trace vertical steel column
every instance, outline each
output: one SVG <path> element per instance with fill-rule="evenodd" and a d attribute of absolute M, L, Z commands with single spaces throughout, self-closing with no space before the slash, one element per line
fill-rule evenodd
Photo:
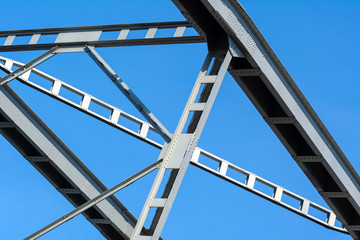
<path fill-rule="evenodd" d="M 215 99 L 232 58 L 232 54 L 228 51 L 225 56 L 215 56 L 211 53 L 208 54 L 196 81 L 183 113 L 180 119 L 176 130 L 170 143 L 165 145 L 159 156 L 159 160 L 164 159 L 152 187 L 130 240 L 158 240 L 178 191 L 190 161 Z M 149 214 L 150 208 L 157 208 L 156 213 L 152 221 L 150 229 L 150 236 L 139 235 Z M 162 194 L 161 198 L 157 197 L 160 186 L 166 182 L 166 187 Z M 169 179 L 164 179 L 166 169 L 171 171 Z M 214 58 L 212 69 L 209 71 L 210 64 Z M 189 119 L 190 121 L 187 129 L 184 128 Z"/>

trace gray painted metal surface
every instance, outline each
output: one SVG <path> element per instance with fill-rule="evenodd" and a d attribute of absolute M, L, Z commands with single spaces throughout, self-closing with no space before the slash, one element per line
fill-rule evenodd
<path fill-rule="evenodd" d="M 1 134 L 50 182 L 59 192 L 75 206 L 78 206 L 95 197 L 107 189 L 90 171 L 56 136 L 29 108 L 7 85 L 0 88 L 0 116 L 1 122 L 12 123 L 11 125 L 0 129 Z M 84 215 L 107 239 L 128 239 L 136 222 L 136 218 L 115 198 L 110 198 L 85 211 Z M 108 224 L 98 224 L 96 220 L 106 220 Z"/>
<path fill-rule="evenodd" d="M 182 12 L 192 23 L 196 29 L 201 29 L 207 36 L 208 44 L 214 35 L 206 24 L 197 20 L 200 12 L 207 11 L 209 20 L 204 22 L 216 22 L 219 26 L 217 35 L 224 35 L 231 39 L 246 56 L 246 60 L 231 69 L 230 72 L 239 85 L 248 96 L 263 117 L 268 121 L 269 125 L 322 196 L 339 218 L 354 239 L 360 239 L 360 231 L 356 230 L 360 224 L 360 180 L 359 176 L 314 111 L 252 21 L 237 0 L 204 0 L 192 2 L 179 0 L 175 2 Z M 251 69 L 259 71 L 257 76 L 244 76 L 242 71 Z M 230 45 L 223 39 L 212 39 L 217 42 L 210 47 Z M 285 120 L 275 123 L 272 118 L 281 118 Z M 338 192 L 337 198 L 328 193 Z"/>
<path fill-rule="evenodd" d="M 166 142 L 170 142 L 171 135 L 169 132 L 154 115 L 143 103 L 131 90 L 120 78 L 114 71 L 96 51 L 94 47 L 90 47 L 86 46 L 85 51 L 104 72 L 112 81 L 118 88 L 128 99 L 136 108 L 164 139 Z M 151 32 L 151 33 L 153 37 L 154 32 Z"/>
<path fill-rule="evenodd" d="M 58 48 L 56 45 L 55 47 L 54 47 L 45 53 L 31 61 L 27 64 L 23 65 L 18 69 L 10 73 L 6 76 L 0 79 L 0 86 L 1 86 L 7 83 L 21 75 L 23 75 L 28 72 L 33 68 L 55 55 Z"/>
<path fill-rule="evenodd" d="M 113 194 L 130 185 L 136 181 L 150 173 L 160 166 L 161 161 L 153 164 L 142 170 L 113 187 L 105 191 L 99 195 L 83 204 L 78 207 L 72 211 L 66 214 L 62 217 L 56 220 L 50 224 L 24 239 L 27 240 L 33 240 L 38 238 L 69 220 L 82 213 L 88 209 L 96 205 L 107 198 L 113 195 Z"/>
<path fill-rule="evenodd" d="M 312 207 L 327 213 L 328 217 L 325 222 L 330 228 L 334 228 L 335 214 L 354 239 L 360 239 L 360 178 L 314 111 L 245 11 L 236 0 L 202 0 L 196 1 L 172 0 L 202 37 L 196 37 L 206 39 L 210 52 L 217 53 L 231 52 L 234 58 L 224 64 L 238 84 L 248 96 L 263 117 L 307 176 L 335 213 L 327 211 L 305 199 L 301 199 L 301 209 L 294 209 L 310 219 L 308 210 Z M 175 134 L 170 143 L 164 146 L 159 158 L 164 160 L 139 220 L 132 235 L 132 239 L 158 239 L 191 158 L 199 151 L 196 144 L 223 76 L 218 78 L 208 77 L 202 82 L 208 86 L 199 99 L 206 98 L 204 102 L 193 103 L 193 91 Z M 63 48 L 62 52 L 74 51 L 74 47 L 80 46 L 79 51 L 85 43 L 97 47 L 148 44 L 159 44 L 184 42 L 195 42 L 199 39 L 182 38 L 183 26 L 177 25 L 173 37 L 165 39 L 155 39 L 156 29 L 161 27 L 154 25 L 146 25 L 147 33 L 143 39 L 126 39 L 130 29 L 122 26 L 104 28 L 92 27 L 32 30 L 0 32 L 0 37 L 6 37 L 4 46 L 0 47 L 0 51 L 16 51 L 28 49 L 49 49 L 54 46 L 69 46 L 73 49 Z M 2 117 L 2 133 L 21 151 L 29 150 L 31 155 L 26 158 L 34 164 L 50 162 L 51 158 L 40 153 L 38 145 L 44 140 L 36 140 L 35 146 L 28 141 L 29 136 L 23 137 L 30 147 L 21 149 L 9 129 L 28 131 L 29 126 L 20 127 L 20 122 L 13 113 L 19 110 L 15 108 L 9 110 L 7 106 L 2 106 L 7 111 Z M 252 174 L 245 173 L 247 180 L 245 184 L 240 186 L 259 195 L 254 189 L 256 180 L 273 188 L 274 192 L 270 200 L 280 205 L 283 194 L 289 194 L 282 189 Z M 148 211 L 151 207 L 158 208 L 150 228 L 150 234 L 140 235 Z M 155 198 L 166 169 L 172 169 L 168 183 L 161 198 Z M 99 41 L 102 31 L 120 31 L 117 40 Z M 226 174 L 228 168 L 236 168 L 225 161 L 220 161 L 220 165 L 216 173 L 228 181 Z M 31 36 L 28 45 L 17 46 L 13 45 L 14 39 L 20 35 Z M 57 39 L 52 43 L 37 44 L 42 34 L 55 34 Z M 194 113 L 186 134 L 181 132 L 190 112 Z M 143 125 L 138 134 L 138 139 L 146 137 L 149 126 Z M 80 192 L 77 188 L 61 188 L 63 194 L 76 194 Z M 109 219 L 89 219 L 94 223 L 115 223 Z M 84 95 L 82 107 L 88 105 L 92 99 Z M 52 92 L 55 96 L 60 86 L 54 83 Z M 31 123 L 35 125 L 41 120 L 37 119 Z M 66 173 L 65 179 L 75 173 Z M 10 91 L 7 87 L 0 92 Z M 215 94 L 208 89 L 216 89 Z M 202 81 L 198 79 L 197 86 Z M 235 169 L 241 173 L 240 169 Z"/>
<path fill-rule="evenodd" d="M 44 50 L 50 49 L 55 46 L 77 46 L 92 45 L 96 47 L 128 46 L 137 45 L 175 44 L 188 43 L 196 43 L 205 42 L 204 38 L 198 35 L 190 34 L 185 37 L 186 29 L 192 29 L 192 25 L 184 21 L 176 22 L 143 23 L 129 24 L 104 25 L 96 26 L 72 27 L 37 29 L 5 31 L 0 31 L 0 38 L 6 38 L 3 46 L 0 46 L 0 52 L 15 51 Z M 157 37 L 156 32 L 163 29 L 173 29 L 173 34 L 165 37 Z M 29 44 L 16 44 L 15 37 L 28 38 Z M 136 35 L 132 38 L 132 33 L 138 31 L 146 30 L 147 34 L 142 37 Z M 110 32 L 117 33 L 117 37 L 112 38 L 101 33 Z"/>
<path fill-rule="evenodd" d="M 226 55 L 219 56 L 215 56 L 211 53 L 209 53 L 199 74 L 174 134 L 170 143 L 164 146 L 159 156 L 159 160 L 164 159 L 159 170 L 132 235 L 131 240 L 142 239 L 155 240 L 159 238 L 169 213 L 174 202 L 184 176 L 197 145 L 200 136 L 221 85 L 221 84 L 232 58 L 230 51 L 227 51 Z M 155 216 L 151 219 L 150 235 L 141 235 L 141 231 L 148 216 L 150 208 L 156 208 Z M 160 186 L 166 182 L 165 189 L 161 192 L 161 197 L 157 197 Z M 169 178 L 165 177 L 166 171 L 171 171 Z M 203 81 L 209 78 L 213 79 L 213 82 Z M 187 119 L 191 119 L 189 125 L 186 127 Z M 196 99 L 200 93 L 199 100 Z M 200 105 L 203 107 L 192 107 Z M 201 90 L 202 84 L 205 87 Z M 213 66 L 210 64 L 214 60 Z"/>
<path fill-rule="evenodd" d="M 331 211 L 292 192 L 282 187 L 256 175 L 234 164 L 197 147 L 194 152 L 193 156 L 190 163 L 191 164 L 248 191 L 302 216 L 330 229 L 342 232 L 347 233 L 345 229 L 334 226 L 333 222 L 336 218 L 335 214 Z M 161 144 L 150 139 L 147 135 L 149 130 L 155 131 L 155 129 L 149 124 L 107 103 L 92 96 L 37 69 L 33 69 L 31 74 L 35 74 L 52 83 L 51 89 L 46 89 L 31 81 L 31 75 L 25 77 L 22 75 L 17 78 L 20 82 L 46 94 L 51 97 L 104 122 L 124 132 L 160 149 L 163 147 Z M 139 132 L 134 132 L 114 121 L 113 114 L 108 118 L 99 115 L 87 109 L 82 108 L 80 103 L 75 103 L 59 95 L 60 90 L 62 87 L 84 96 L 88 96 L 90 100 L 101 104 L 105 108 L 111 110 L 111 112 L 121 112 L 121 116 L 125 117 L 134 123 L 139 125 Z M 327 219 L 321 219 L 312 215 L 308 212 L 301 211 L 301 207 L 305 201 L 309 202 L 309 206 L 313 207 L 326 214 Z M 10 74 L 12 65 L 19 67 L 24 64 L 0 56 L 0 62 L 4 62 L 0 65 L 0 69 Z M 256 181 L 263 183 L 273 189 L 273 194 L 269 195 L 256 188 Z M 299 201 L 299 206 L 296 208 L 282 201 L 282 194 Z M 227 173 L 229 168 L 238 173 L 238 178 L 234 177 L 230 177 Z M 200 155 L 205 156 L 209 161 L 203 162 L 199 162 Z M 214 162 L 218 164 L 218 168 L 215 170 L 210 162 Z M 3 125 L 6 127 L 12 126 L 8 123 Z M 282 119 L 275 119 L 277 123 Z M 204 80 L 201 82 L 213 82 Z M 246 181 L 240 180 L 245 177 Z M 251 181 L 247 181 L 252 176 Z M 252 181 L 253 185 L 248 185 Z"/>

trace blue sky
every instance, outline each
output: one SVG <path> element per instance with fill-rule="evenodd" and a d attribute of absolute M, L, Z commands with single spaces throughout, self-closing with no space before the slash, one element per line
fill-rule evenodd
<path fill-rule="evenodd" d="M 245 8 L 356 169 L 360 171 L 359 151 L 360 133 L 360 82 L 360 27 L 360 1 L 255 1 L 245 0 L 240 2 Z M 329 230 L 249 193 L 190 165 L 162 235 L 164 239 L 325 239 L 347 240 L 349 236 Z M 317 203 L 326 206 L 317 192 L 232 78 L 227 74 L 199 143 L 200 147 L 236 164 Z M 15 81 L 10 84 L 17 92 L 107 187 L 111 187 L 158 159 L 159 151 L 125 134 Z M 206 44 L 189 44 L 187 45 L 165 46 L 123 47 L 102 49 L 98 51 L 168 129 L 173 132 L 206 54 Z M 147 1 L 143 0 L 71 1 L 1 1 L 1 30 L 163 21 L 184 20 L 183 16 L 170 0 Z M 22 239 L 74 208 L 4 139 L 0 136 L 0 177 L 2 196 L 0 203 L 0 239 Z M 87 55 L 78 53 L 58 55 L 37 68 L 83 90 L 136 116 L 140 116 Z M 82 217 L 78 216 L 40 239 L 102 239 L 102 235 Z M 135 214 L 139 215 L 156 174 L 151 174 L 115 195 Z M 34 52 L 1 53 L 1 55 L 25 63 L 42 53 Z"/>

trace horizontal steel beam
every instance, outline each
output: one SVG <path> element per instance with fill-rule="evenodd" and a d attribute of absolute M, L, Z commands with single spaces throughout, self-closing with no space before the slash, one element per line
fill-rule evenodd
<path fill-rule="evenodd" d="M 177 22 L 139 23 L 135 24 L 102 25 L 98 26 L 71 27 L 39 29 L 0 31 L 0 39 L 5 38 L 4 46 L 0 46 L 0 52 L 15 51 L 44 50 L 48 50 L 55 46 L 64 47 L 73 47 L 87 45 L 91 45 L 97 47 L 107 47 L 122 46 L 143 45 L 171 44 L 192 43 L 198 43 L 205 42 L 204 38 L 200 36 L 193 30 L 187 33 L 193 27 L 187 22 L 179 21 Z M 166 30 L 163 34 L 161 30 Z"/>
<path fill-rule="evenodd" d="M 7 37 L 8 35 L 27 36 L 31 36 L 34 34 L 43 34 L 45 35 L 56 34 L 60 32 L 73 32 L 92 31 L 96 31 L 100 30 L 104 32 L 115 31 L 119 31 L 124 29 L 135 30 L 146 30 L 150 28 L 166 29 L 171 28 L 184 27 L 188 27 L 192 28 L 192 25 L 186 21 L 174 21 L 170 22 L 158 22 L 144 23 L 122 24 L 103 25 L 85 26 L 70 27 L 48 28 L 33 29 L 19 30 L 14 30 L 0 31 L 0 37 Z"/>

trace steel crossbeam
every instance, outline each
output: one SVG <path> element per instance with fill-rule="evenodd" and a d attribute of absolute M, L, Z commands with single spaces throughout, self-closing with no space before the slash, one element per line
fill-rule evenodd
<path fill-rule="evenodd" d="M 92 45 L 96 47 L 107 47 L 122 46 L 145 45 L 168 44 L 197 43 L 205 42 L 205 38 L 193 33 L 185 34 L 187 29 L 191 29 L 192 25 L 184 21 L 176 22 L 141 23 L 131 24 L 102 25 L 98 26 L 71 27 L 57 28 L 18 30 L 6 31 L 0 31 L 0 38 L 6 38 L 3 46 L 0 46 L 0 52 L 17 51 L 42 50 L 50 49 L 55 46 L 68 47 L 84 46 L 85 44 Z M 157 37 L 156 32 L 165 29 L 173 29 L 173 34 Z M 29 44 L 17 44 L 15 40 L 18 38 L 26 38 Z M 141 31 L 146 31 L 143 37 L 135 36 L 131 36 L 133 32 L 138 32 Z M 117 37 L 113 37 L 103 34 L 108 32 L 117 34 Z"/>
<path fill-rule="evenodd" d="M 288 190 L 235 165 L 235 164 L 225 160 L 206 151 L 197 147 L 194 153 L 190 163 L 191 164 L 231 183 L 246 190 L 304 217 L 330 229 L 345 233 L 348 233 L 344 228 L 340 228 L 333 225 L 336 218 L 335 214 L 331 211 L 296 194 Z M 141 120 L 123 111 L 88 94 L 37 69 L 33 69 L 32 73 L 44 78 L 52 83 L 51 89 L 45 89 L 31 81 L 31 77 L 24 79 L 21 75 L 17 79 L 21 82 L 49 96 L 102 121 L 124 132 L 160 149 L 164 146 L 147 137 L 147 131 L 144 135 L 143 125 L 147 126 L 148 130 L 155 131 L 152 126 Z M 139 132 L 134 132 L 125 127 L 113 121 L 111 116 L 108 118 L 99 115 L 87 109 L 83 109 L 80 104 L 74 103 L 62 96 L 58 95 L 62 86 L 82 96 L 88 95 L 91 100 L 99 103 L 106 108 L 111 110 L 112 112 L 117 111 L 121 112 L 122 116 L 139 125 Z M 305 213 L 300 208 L 306 200 L 311 206 L 326 214 L 327 219 L 320 219 L 310 214 L 309 212 Z M 24 64 L 0 56 L 0 62 L 4 62 L 0 65 L 0 69 L 8 73 L 12 72 L 10 67 L 5 66 L 15 66 L 19 67 Z M 283 194 L 279 195 L 279 189 L 282 189 L 282 193 L 291 198 L 298 201 L 300 205 L 296 208 L 280 200 Z M 266 185 L 273 189 L 273 195 L 266 194 L 257 189 L 254 182 L 266 183 Z M 200 154 L 211 161 L 217 163 L 219 167 L 216 169 L 209 167 L 213 164 L 199 161 Z M 238 179 L 231 177 L 227 175 L 228 169 L 234 170 L 238 175 Z M 249 187 L 249 181 L 244 182 L 239 179 L 248 179 L 251 175 L 255 186 Z M 56 88 L 58 86 L 55 94 L 52 89 Z"/>

